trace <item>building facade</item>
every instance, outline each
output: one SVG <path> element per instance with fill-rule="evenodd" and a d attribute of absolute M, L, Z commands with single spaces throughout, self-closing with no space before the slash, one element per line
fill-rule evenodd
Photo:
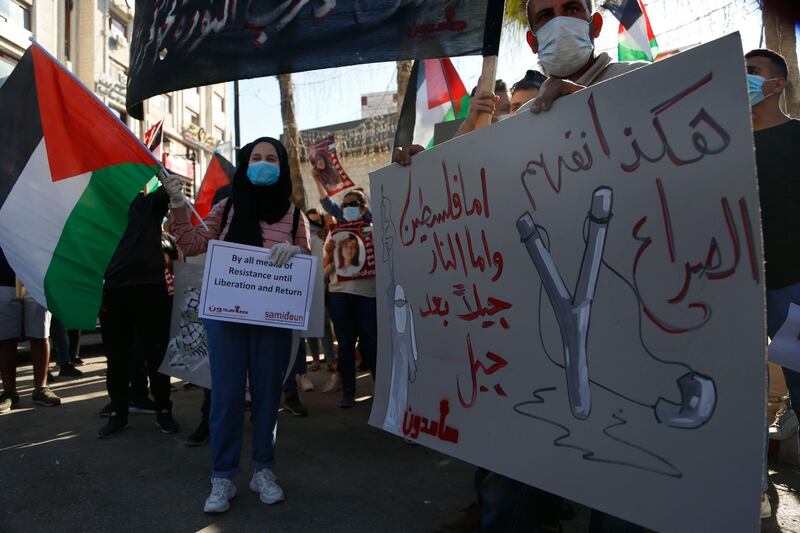
<path fill-rule="evenodd" d="M 397 112 L 398 100 L 398 96 L 396 91 L 386 91 L 384 92 L 370 93 L 362 94 L 361 99 L 361 118 L 365 119 L 395 113 Z"/>
<path fill-rule="evenodd" d="M 232 92 L 226 83 L 174 92 L 149 99 L 144 105 L 145 117 L 143 121 L 133 119 L 125 112 L 125 103 L 130 46 L 135 0 L 0 0 L 0 83 L 7 77 L 30 43 L 30 37 L 34 38 L 70 70 L 123 120 L 140 139 L 151 126 L 163 119 L 163 162 L 167 168 L 184 178 L 186 194 L 192 197 L 199 184 L 215 149 L 230 159 L 232 150 L 231 136 Z"/>

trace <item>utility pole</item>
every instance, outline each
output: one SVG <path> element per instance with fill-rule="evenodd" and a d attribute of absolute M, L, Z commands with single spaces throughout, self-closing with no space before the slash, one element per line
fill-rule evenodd
<path fill-rule="evenodd" d="M 234 80 L 234 142 L 233 155 L 234 155 L 236 164 L 238 164 L 238 152 L 241 147 L 240 111 L 240 103 L 239 80 Z"/>

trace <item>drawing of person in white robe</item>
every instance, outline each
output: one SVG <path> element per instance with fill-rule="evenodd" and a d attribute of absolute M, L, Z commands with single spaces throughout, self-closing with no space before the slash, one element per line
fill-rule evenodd
<path fill-rule="evenodd" d="M 383 425 L 383 429 L 396 433 L 401 433 L 403 419 L 408 403 L 409 384 L 415 381 L 417 369 L 416 362 L 418 356 L 416 342 L 413 313 L 409 303 L 405 298 L 404 289 L 399 285 L 395 285 L 394 316 L 392 323 L 392 366 L 389 396 L 387 410 Z"/>

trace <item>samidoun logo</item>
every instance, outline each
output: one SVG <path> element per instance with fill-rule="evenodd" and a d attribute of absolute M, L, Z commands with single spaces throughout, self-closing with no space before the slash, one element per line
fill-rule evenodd
<path fill-rule="evenodd" d="M 208 306 L 208 313 L 224 314 L 222 313 L 246 315 L 250 313 L 246 310 L 243 310 L 239 305 L 235 305 L 233 308 L 217 306 Z"/>
<path fill-rule="evenodd" d="M 268 320 L 276 321 L 280 322 L 296 324 L 304 324 L 304 317 L 300 315 L 295 315 L 288 311 L 282 312 L 266 311 L 264 314 L 264 318 Z"/>

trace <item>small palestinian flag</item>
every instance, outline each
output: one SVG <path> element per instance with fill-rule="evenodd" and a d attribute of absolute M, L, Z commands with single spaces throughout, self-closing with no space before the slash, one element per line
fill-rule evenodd
<path fill-rule="evenodd" d="M 159 167 L 153 156 L 117 117 L 45 51 L 33 44 L 0 89 L 0 146 L 4 147 L 0 165 L 0 244 L 10 264 L 33 298 L 49 309 L 69 328 L 94 328 L 102 295 L 104 272 L 127 226 L 129 205 L 148 180 L 158 173 Z"/>
<path fill-rule="evenodd" d="M 207 216 L 213 206 L 213 201 L 218 190 L 222 187 L 232 182 L 235 170 L 232 164 L 224 157 L 218 153 L 214 153 L 199 190 L 197 194 L 197 198 L 195 202 L 195 208 L 198 214 L 202 217 Z M 194 215 L 191 220 L 194 225 L 198 225 L 201 221 Z"/>
<path fill-rule="evenodd" d="M 607 9 L 620 21 L 619 32 L 618 61 L 647 61 L 652 62 L 658 54 L 658 44 L 655 38 L 644 4 L 642 0 L 608 0 L 602 5 Z"/>
<path fill-rule="evenodd" d="M 469 107 L 469 95 L 450 58 L 415 61 L 410 75 L 408 89 L 402 107 L 395 140 L 395 146 L 417 144 L 427 147 L 433 146 L 435 124 L 466 118 Z"/>
<path fill-rule="evenodd" d="M 163 135 L 163 119 L 161 119 L 146 132 L 145 135 L 144 143 L 150 151 L 154 154 L 156 158 L 160 160 L 161 158 Z"/>
<path fill-rule="evenodd" d="M 153 154 L 156 159 L 162 161 L 163 124 L 163 119 L 161 119 L 145 133 L 144 143 Z M 155 191 L 160 185 L 159 177 L 154 177 L 146 184 L 144 190 L 145 194 L 149 194 Z"/>

